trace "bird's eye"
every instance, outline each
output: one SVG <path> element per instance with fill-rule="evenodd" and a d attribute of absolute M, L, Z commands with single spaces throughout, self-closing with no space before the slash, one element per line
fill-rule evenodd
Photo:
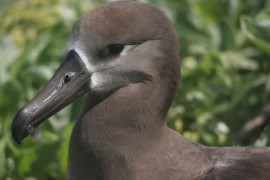
<path fill-rule="evenodd" d="M 108 48 L 109 55 L 116 55 L 120 54 L 123 50 L 125 46 L 121 44 L 111 44 L 113 45 L 109 45 Z"/>

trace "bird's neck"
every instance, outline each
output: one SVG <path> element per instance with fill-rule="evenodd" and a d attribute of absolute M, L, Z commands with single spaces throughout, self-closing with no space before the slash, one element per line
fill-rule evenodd
<path fill-rule="evenodd" d="M 160 110 L 157 104 L 153 104 L 158 97 L 150 96 L 144 96 L 144 94 L 137 94 L 136 86 L 132 86 L 127 89 L 121 89 L 115 92 L 104 99 L 100 98 L 96 95 L 94 96 L 90 94 L 87 99 L 82 112 L 74 127 L 70 143 L 69 152 L 69 166 L 74 171 L 75 165 L 97 174 L 107 174 L 103 171 L 108 171 L 112 177 L 111 173 L 116 172 L 118 168 L 130 168 L 127 163 L 129 158 L 134 158 L 138 159 L 146 149 L 152 148 L 155 146 L 155 142 L 158 142 L 162 135 L 162 130 L 166 128 L 165 121 L 166 112 L 164 113 Z M 129 173 L 128 169 L 122 172 Z"/>

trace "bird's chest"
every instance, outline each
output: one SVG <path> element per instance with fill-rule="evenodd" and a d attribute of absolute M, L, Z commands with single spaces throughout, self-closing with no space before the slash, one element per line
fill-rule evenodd
<path fill-rule="evenodd" d="M 125 129 L 117 128 L 115 130 L 113 126 L 104 126 L 103 122 L 99 122 L 99 124 L 84 125 L 77 122 L 73 130 L 70 143 L 69 152 L 69 179 L 96 179 L 113 180 L 117 179 L 142 180 L 147 180 L 156 179 L 154 180 L 194 179 L 200 172 L 195 171 L 201 168 L 199 163 L 195 163 L 194 159 L 201 157 L 201 152 L 189 149 L 185 151 L 183 148 L 179 150 L 175 147 L 174 143 L 168 143 L 167 139 L 157 136 L 147 136 L 147 135 L 131 133 L 131 130 L 126 131 Z M 86 129 L 86 127 L 91 127 L 90 129 Z M 200 158 L 198 162 L 202 162 Z M 150 137 L 156 137 L 151 139 Z"/>

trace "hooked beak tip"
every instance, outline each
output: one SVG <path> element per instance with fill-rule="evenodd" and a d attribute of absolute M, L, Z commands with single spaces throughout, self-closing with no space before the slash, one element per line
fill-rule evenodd
<path fill-rule="evenodd" d="M 26 137 L 33 132 L 33 125 L 29 124 L 27 120 L 27 114 L 25 113 L 22 110 L 18 112 L 13 120 L 11 128 L 12 132 L 12 135 L 14 139 L 17 144 L 21 144 L 22 140 Z"/>

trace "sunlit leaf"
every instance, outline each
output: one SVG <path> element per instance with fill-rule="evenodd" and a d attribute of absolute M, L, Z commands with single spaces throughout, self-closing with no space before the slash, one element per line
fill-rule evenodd
<path fill-rule="evenodd" d="M 253 21 L 252 21 L 250 17 L 243 16 L 241 19 L 241 27 L 246 36 L 256 45 L 263 50 L 269 53 L 270 53 L 270 43 L 269 45 L 270 35 L 266 32 L 269 32 L 270 30 L 270 19 L 267 23 L 266 22 L 267 26 L 261 26 Z"/>

